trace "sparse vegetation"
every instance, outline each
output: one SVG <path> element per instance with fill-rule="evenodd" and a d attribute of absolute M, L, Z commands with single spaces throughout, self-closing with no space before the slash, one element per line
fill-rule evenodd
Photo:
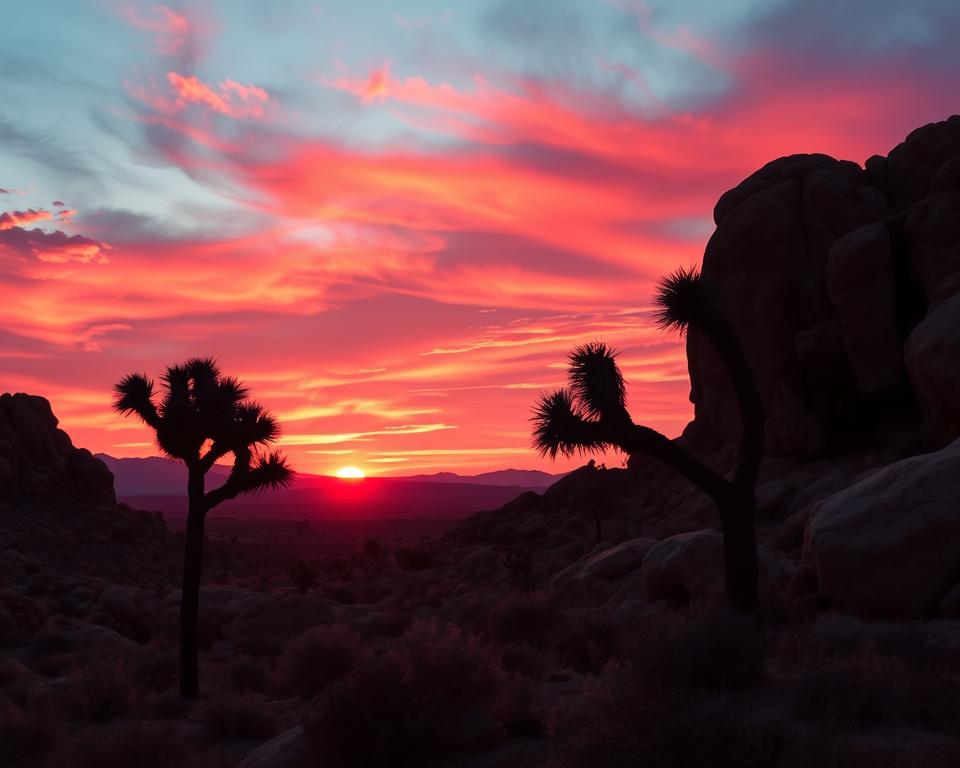
<path fill-rule="evenodd" d="M 362 656 L 357 639 L 347 627 L 342 626 L 316 627 L 292 640 L 284 651 L 280 664 L 281 673 L 286 687 L 295 692 L 301 699 L 308 700 L 320 693 L 329 684 L 347 674 L 355 667 Z"/>

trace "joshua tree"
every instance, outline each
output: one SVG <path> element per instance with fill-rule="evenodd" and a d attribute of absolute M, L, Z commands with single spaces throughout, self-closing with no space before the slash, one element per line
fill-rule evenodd
<path fill-rule="evenodd" d="M 158 447 L 168 456 L 183 462 L 187 467 L 188 514 L 184 560 L 180 617 L 180 691 L 185 696 L 195 698 L 199 692 L 198 641 L 199 592 L 205 516 L 210 509 L 241 494 L 285 486 L 291 483 L 293 472 L 279 452 L 263 453 L 259 448 L 274 441 L 279 433 L 278 424 L 264 408 L 247 398 L 248 390 L 235 378 L 222 376 L 212 358 L 194 358 L 183 364 L 168 367 L 163 375 L 159 400 L 154 400 L 154 383 L 141 373 L 123 377 L 116 386 L 114 408 L 124 415 L 133 413 L 154 430 Z M 224 484 L 212 490 L 205 490 L 205 476 L 215 462 L 229 454 L 233 455 L 232 469 Z"/>
<path fill-rule="evenodd" d="M 627 411 L 624 380 L 615 360 L 618 353 L 599 341 L 576 348 L 570 355 L 570 387 L 541 397 L 535 407 L 534 445 L 542 455 L 571 454 L 614 447 L 630 455 L 645 454 L 669 465 L 711 497 L 719 511 L 723 535 L 727 594 L 733 608 L 750 614 L 758 608 L 758 573 L 755 528 L 755 488 L 764 447 L 764 413 L 758 392 L 736 335 L 722 312 L 715 292 L 698 271 L 680 269 L 660 281 L 656 298 L 658 325 L 663 329 L 684 332 L 692 326 L 704 334 L 722 357 L 733 383 L 743 424 L 738 460 L 732 479 L 723 477 L 656 430 L 635 424 Z"/>

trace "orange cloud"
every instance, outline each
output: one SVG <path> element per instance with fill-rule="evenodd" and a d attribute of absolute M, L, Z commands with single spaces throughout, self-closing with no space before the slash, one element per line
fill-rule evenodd
<path fill-rule="evenodd" d="M 13 211 L 0 213 L 0 230 L 7 230 L 17 226 L 21 226 L 35 222 L 52 219 L 53 215 L 48 211 L 41 209 L 28 209 L 24 211 Z"/>

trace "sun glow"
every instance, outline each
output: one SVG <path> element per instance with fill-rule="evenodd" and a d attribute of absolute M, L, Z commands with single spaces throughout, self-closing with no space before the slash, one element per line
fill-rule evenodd
<path fill-rule="evenodd" d="M 338 478 L 353 479 L 362 479 L 365 477 L 365 473 L 360 469 L 354 466 L 348 466 L 340 468 L 336 471 L 336 475 Z"/>

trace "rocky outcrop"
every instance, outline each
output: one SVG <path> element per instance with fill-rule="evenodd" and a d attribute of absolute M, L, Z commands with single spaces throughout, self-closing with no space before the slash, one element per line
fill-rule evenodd
<path fill-rule="evenodd" d="M 960 537 L 960 439 L 938 452 L 911 457 L 876 470 L 863 479 L 824 500 L 812 516 L 806 530 L 804 556 L 815 568 L 820 592 L 836 608 L 867 617 L 898 618 L 920 618 L 935 615 L 943 602 L 950 613 L 956 610 L 956 592 L 950 593 L 960 579 L 960 555 L 956 544 Z"/>
<path fill-rule="evenodd" d="M 238 768 L 306 768 L 317 763 L 301 725 L 297 726 L 256 748 L 239 763 Z"/>
<path fill-rule="evenodd" d="M 0 396 L 0 497 L 10 500 L 34 502 L 55 497 L 66 497 L 111 506 L 116 504 L 112 475 L 107 467 L 87 450 L 75 448 L 66 432 L 58 428 L 58 422 L 47 400 L 38 396 L 5 393 Z"/>
<path fill-rule="evenodd" d="M 814 457 L 839 448 L 918 443 L 934 448 L 960 436 L 960 401 L 956 399 L 957 366 L 954 298 L 960 291 L 960 115 L 916 130 L 886 158 L 873 156 L 864 167 L 822 155 L 796 155 L 772 161 L 721 197 L 713 211 L 717 228 L 704 251 L 703 274 L 717 286 L 755 376 L 767 414 L 767 451 L 771 456 Z M 701 335 L 692 329 L 686 342 L 695 418 L 684 434 L 692 446 L 703 449 L 735 443 L 740 427 L 735 396 L 719 356 Z"/>

